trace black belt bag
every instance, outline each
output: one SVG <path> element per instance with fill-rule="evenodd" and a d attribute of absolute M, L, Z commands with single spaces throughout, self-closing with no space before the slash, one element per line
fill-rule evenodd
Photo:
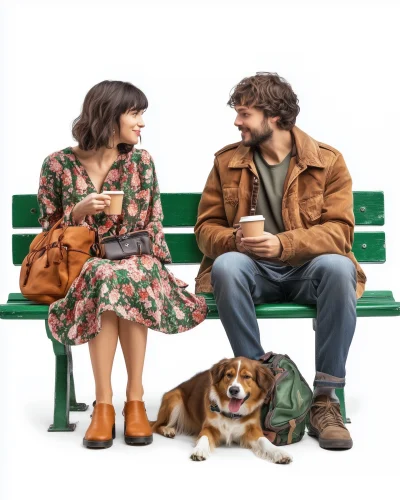
<path fill-rule="evenodd" d="M 151 254 L 151 244 L 148 231 L 141 230 L 121 235 L 105 237 L 101 240 L 102 256 L 107 259 L 114 260 L 119 260 L 128 258 L 129 256 L 136 255 Z"/>

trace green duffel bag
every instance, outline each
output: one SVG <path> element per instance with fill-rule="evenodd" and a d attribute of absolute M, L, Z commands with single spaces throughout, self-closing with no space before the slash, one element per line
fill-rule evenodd
<path fill-rule="evenodd" d="M 312 404 L 312 392 L 309 386 L 299 371 L 296 365 L 288 356 L 269 352 L 261 358 L 263 364 L 267 365 L 275 376 L 275 382 L 274 386 L 266 398 L 261 410 L 261 423 L 264 434 L 273 444 L 278 446 L 292 444 L 301 440 L 305 432 L 306 425 L 306 417 Z"/>

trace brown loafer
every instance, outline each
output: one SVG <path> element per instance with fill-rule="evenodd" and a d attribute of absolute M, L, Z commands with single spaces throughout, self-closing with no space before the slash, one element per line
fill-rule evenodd
<path fill-rule="evenodd" d="M 108 448 L 112 446 L 115 435 L 115 411 L 113 405 L 102 403 L 98 403 L 94 407 L 91 424 L 87 430 L 83 441 L 83 445 L 88 448 Z"/>
<path fill-rule="evenodd" d="M 153 439 L 152 430 L 147 417 L 145 406 L 143 401 L 135 401 L 137 400 L 125 403 L 123 414 L 125 418 L 124 435 L 126 444 L 131 445 L 147 445 L 152 443 Z"/>

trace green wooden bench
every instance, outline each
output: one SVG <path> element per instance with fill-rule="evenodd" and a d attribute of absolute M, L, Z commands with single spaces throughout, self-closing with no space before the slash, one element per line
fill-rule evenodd
<path fill-rule="evenodd" d="M 45 320 L 47 334 L 51 341 L 56 359 L 54 415 L 53 424 L 49 427 L 49 431 L 73 431 L 76 426 L 69 421 L 69 411 L 84 411 L 89 407 L 85 404 L 76 402 L 72 364 L 71 347 L 63 345 L 54 340 L 49 331 L 47 322 L 48 306 L 35 304 L 27 300 L 19 293 L 10 293 L 6 304 L 0 305 L 0 318 L 17 320 L 26 319 Z M 196 193 L 162 193 L 162 202 L 164 213 L 164 227 L 193 228 L 196 220 L 198 206 L 201 194 Z M 354 192 L 354 209 L 356 224 L 362 226 L 380 226 L 384 224 L 384 197 L 382 192 Z M 400 316 L 400 303 L 395 302 L 391 291 L 366 291 L 357 304 L 357 316 L 365 317 Z M 355 232 L 353 250 L 360 263 L 384 263 L 386 258 L 385 243 L 385 233 L 381 231 Z M 166 237 L 174 264 L 200 264 L 202 255 L 197 246 L 194 233 L 166 233 Z M 12 224 L 14 229 L 39 228 L 38 219 L 38 208 L 36 195 L 14 195 L 12 204 Z M 256 305 L 257 318 L 314 318 L 317 314 L 314 306 L 304 306 L 290 303 Z M 12 234 L 13 265 L 20 265 L 28 252 L 29 245 L 35 234 Z M 219 319 L 217 308 L 212 294 L 204 294 L 207 300 L 209 310 L 208 319 Z M 346 416 L 343 390 L 338 390 L 343 416 L 346 422 Z"/>

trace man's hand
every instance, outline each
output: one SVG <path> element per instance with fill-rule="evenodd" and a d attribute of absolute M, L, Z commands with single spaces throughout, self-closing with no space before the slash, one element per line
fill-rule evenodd
<path fill-rule="evenodd" d="M 260 257 L 267 258 L 278 258 L 281 256 L 283 249 L 282 245 L 278 237 L 268 232 L 264 232 L 262 236 L 257 237 L 253 237 L 241 238 L 241 244 L 245 249 L 247 251 Z"/>
<path fill-rule="evenodd" d="M 242 228 L 241 230 L 240 226 L 236 233 L 236 239 L 235 241 L 237 250 L 242 253 L 247 253 L 247 252 L 241 241 L 242 241 L 243 235 Z"/>

